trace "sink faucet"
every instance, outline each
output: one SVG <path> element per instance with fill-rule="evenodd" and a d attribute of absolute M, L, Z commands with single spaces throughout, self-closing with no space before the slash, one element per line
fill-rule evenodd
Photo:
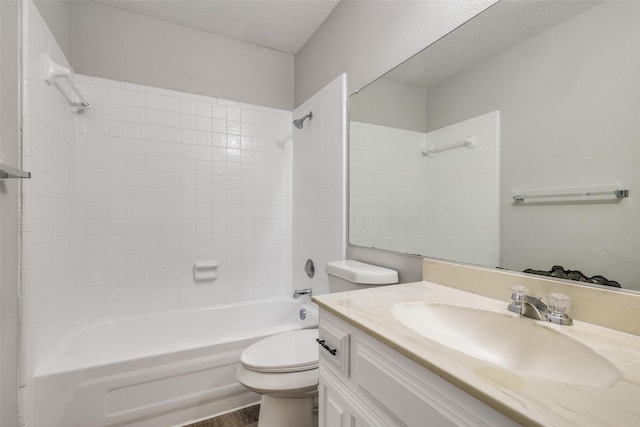
<path fill-rule="evenodd" d="M 514 286 L 512 289 L 511 302 L 508 306 L 508 310 L 517 314 L 539 320 L 543 320 L 562 325 L 572 325 L 572 318 L 565 313 L 569 310 L 570 300 L 568 296 L 561 294 L 549 294 L 549 305 L 544 304 L 540 298 L 532 296 L 528 288 L 520 286 Z"/>
<path fill-rule="evenodd" d="M 312 289 L 310 288 L 307 288 L 303 289 L 298 289 L 294 290 L 293 297 L 294 298 L 298 298 L 303 295 L 307 295 L 311 296 L 312 294 Z"/>

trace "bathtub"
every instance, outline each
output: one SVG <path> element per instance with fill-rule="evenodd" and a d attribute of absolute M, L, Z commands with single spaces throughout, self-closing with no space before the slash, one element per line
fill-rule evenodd
<path fill-rule="evenodd" d="M 246 303 L 125 318 L 87 326 L 66 337 L 45 361 L 37 366 L 34 378 L 35 427 L 78 426 L 164 426 L 181 425 L 258 402 L 259 396 L 247 390 L 236 381 L 235 375 L 241 353 L 248 346 L 266 336 L 289 330 L 316 327 L 318 323 L 317 308 L 311 304 L 292 299 L 272 299 Z M 305 320 L 299 319 L 299 310 L 304 307 L 308 314 Z"/>

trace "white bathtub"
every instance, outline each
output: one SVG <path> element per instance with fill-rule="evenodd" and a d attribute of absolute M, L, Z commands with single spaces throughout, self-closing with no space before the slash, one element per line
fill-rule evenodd
<path fill-rule="evenodd" d="M 34 377 L 35 427 L 80 426 L 162 426 L 181 425 L 259 401 L 259 396 L 248 391 L 234 379 L 241 352 L 249 345 L 266 336 L 286 330 L 316 327 L 318 320 L 316 307 L 293 299 L 279 299 L 126 318 L 84 327 L 62 341 L 58 347 L 36 370 Z M 304 321 L 299 319 L 299 309 L 304 306 L 309 314 Z"/>

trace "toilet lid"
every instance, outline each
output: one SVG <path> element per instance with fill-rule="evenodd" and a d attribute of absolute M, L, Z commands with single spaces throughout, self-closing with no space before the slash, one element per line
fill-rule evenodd
<path fill-rule="evenodd" d="M 298 372 L 317 368 L 319 355 L 318 346 L 316 342 L 318 335 L 318 329 L 306 329 L 280 333 L 264 339 L 248 347 L 241 355 L 241 363 L 248 369 L 260 372 Z"/>

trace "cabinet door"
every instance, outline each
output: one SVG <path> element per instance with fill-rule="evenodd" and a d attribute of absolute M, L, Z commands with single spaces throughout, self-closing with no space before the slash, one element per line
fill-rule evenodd
<path fill-rule="evenodd" d="M 319 387 L 320 407 L 319 416 L 319 423 L 320 427 L 351 427 L 349 410 L 345 401 L 341 398 L 339 393 L 326 384 L 321 381 Z"/>
<path fill-rule="evenodd" d="M 328 372 L 320 374 L 319 393 L 319 427 L 406 427 L 406 425 L 399 423 L 390 417 L 380 413 L 380 411 L 364 404 L 361 398 L 356 395 L 342 382 L 334 375 Z"/>
<path fill-rule="evenodd" d="M 373 427 L 385 425 L 390 426 L 390 424 L 374 423 L 366 419 L 361 415 L 343 399 L 343 396 L 336 390 L 325 384 L 320 385 L 319 427 Z"/>
<path fill-rule="evenodd" d="M 355 414 L 352 415 L 351 426 L 354 427 L 374 427 L 374 424 L 372 424 L 365 420 L 361 417 Z"/>

